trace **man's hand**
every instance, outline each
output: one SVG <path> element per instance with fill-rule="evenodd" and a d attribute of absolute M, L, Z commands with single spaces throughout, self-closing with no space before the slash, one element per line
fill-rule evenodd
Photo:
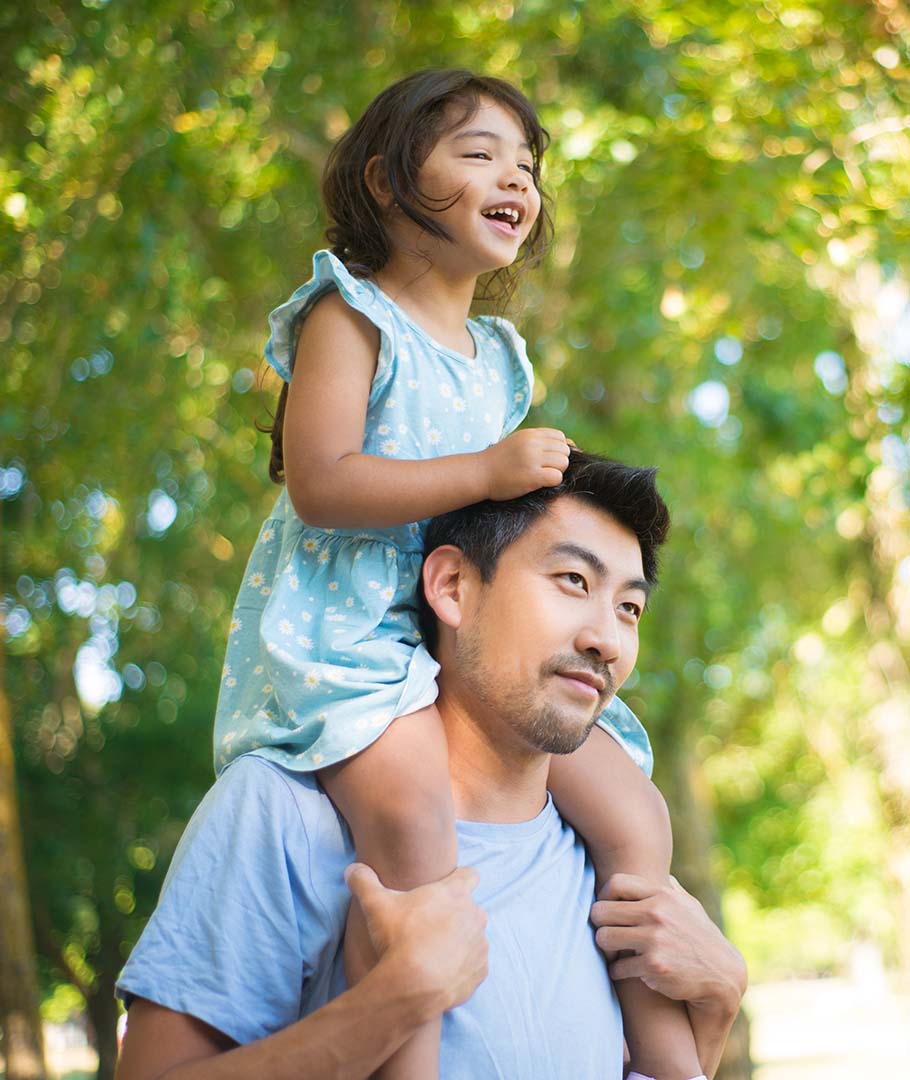
<path fill-rule="evenodd" d="M 596 942 L 607 954 L 630 953 L 611 960 L 608 967 L 614 980 L 638 977 L 649 987 L 669 998 L 685 1001 L 703 1072 L 711 1078 L 717 1069 L 726 1039 L 736 1017 L 746 985 L 746 969 L 742 956 L 724 937 L 695 898 L 688 894 L 673 877 L 661 884 L 635 875 L 617 874 L 610 878 L 592 909 L 592 921 L 596 927 Z"/>
<path fill-rule="evenodd" d="M 485 933 L 486 915 L 470 897 L 480 879 L 472 868 L 458 868 L 442 880 L 404 892 L 384 888 L 372 868 L 355 862 L 345 872 L 346 883 L 363 910 L 370 939 L 380 960 L 398 961 L 408 969 L 416 991 L 435 1000 L 434 1015 L 465 1002 L 487 975 L 488 944 Z"/>
<path fill-rule="evenodd" d="M 469 895 L 479 880 L 475 870 L 460 868 L 441 881 L 403 893 L 385 889 L 371 869 L 355 863 L 346 872 L 347 883 L 363 908 L 372 941 L 380 960 L 358 984 L 306 1017 L 266 1037 L 239 1047 L 227 1036 L 194 1017 L 138 997 L 129 1009 L 129 1023 L 117 1072 L 117 1080 L 246 1080 L 253 1075 L 279 1080 L 370 1076 L 424 1023 L 467 999 L 487 973 L 486 917 Z"/>
<path fill-rule="evenodd" d="M 737 1009 L 746 985 L 746 968 L 741 955 L 709 918 L 700 903 L 671 878 L 668 884 L 659 885 L 634 875 L 616 874 L 611 877 L 593 907 L 591 917 L 596 928 L 596 943 L 606 954 L 632 952 L 613 961 L 608 965 L 613 980 L 638 977 L 649 987 L 667 997 L 698 1007 Z"/>

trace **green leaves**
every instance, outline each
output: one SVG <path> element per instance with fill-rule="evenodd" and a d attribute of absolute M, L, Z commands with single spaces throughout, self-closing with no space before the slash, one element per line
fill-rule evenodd
<path fill-rule="evenodd" d="M 892 887 L 877 861 L 878 841 L 906 808 L 907 792 L 875 779 L 895 752 L 862 721 L 907 682 L 903 669 L 870 675 L 869 649 L 890 643 L 898 566 L 905 567 L 907 358 L 905 344 L 910 136 L 906 16 L 895 6 L 816 0 L 794 9 L 778 3 L 398 4 L 243 5 L 227 2 L 60 5 L 51 1 L 6 23 L 11 80 L 0 105 L 0 466 L 3 485 L 0 588 L 35 896 L 47 906 L 54 933 L 109 980 L 101 935 L 129 946 L 150 908 L 178 831 L 210 777 L 209 732 L 231 599 L 259 523 L 276 493 L 266 480 L 267 440 L 256 433 L 278 396 L 272 381 L 259 393 L 266 312 L 305 278 L 322 229 L 318 179 L 328 146 L 377 92 L 401 74 L 432 63 L 470 66 L 517 81 L 538 104 L 553 138 L 545 180 L 556 196 L 557 241 L 548 264 L 530 278 L 520 322 L 538 369 L 535 421 L 564 427 L 582 446 L 657 465 L 676 520 L 660 594 L 644 623 L 640 681 L 628 694 L 668 757 L 683 736 L 699 748 L 718 817 L 719 866 L 731 883 L 733 931 L 758 942 L 766 918 L 801 920 L 823 893 L 832 912 L 824 957 L 833 958 L 856 924 L 847 883 L 863 879 L 884 907 Z M 836 807 L 849 795 L 868 813 L 863 829 L 841 828 Z M 77 688 L 72 671 L 80 655 L 93 673 Z M 81 590 L 82 607 L 60 604 L 67 588 Z M 85 688 L 109 681 L 106 704 Z M 809 862 L 785 861 L 794 843 Z"/>

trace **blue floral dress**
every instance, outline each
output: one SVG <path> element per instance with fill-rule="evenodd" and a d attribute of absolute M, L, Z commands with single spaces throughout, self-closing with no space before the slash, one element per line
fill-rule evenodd
<path fill-rule="evenodd" d="M 438 666 L 421 639 L 415 599 L 423 552 L 424 521 L 386 529 L 313 528 L 298 518 L 283 488 L 252 552 L 234 608 L 215 722 L 215 766 L 217 773 L 241 753 L 257 753 L 296 771 L 316 770 L 348 758 L 372 743 L 396 717 L 413 712 L 435 701 Z M 533 376 L 523 339 L 507 320 L 486 316 L 467 322 L 477 353 L 473 359 L 437 343 L 372 282 L 356 278 L 327 250 L 313 256 L 313 277 L 270 315 L 271 334 L 265 359 L 286 382 L 290 380 L 300 323 L 317 299 L 333 289 L 379 329 L 381 345 L 368 403 L 363 453 L 410 460 L 483 450 L 515 430 L 529 410 Z M 617 698 L 600 721 L 650 774 L 651 756 L 647 736 L 636 718 Z"/>

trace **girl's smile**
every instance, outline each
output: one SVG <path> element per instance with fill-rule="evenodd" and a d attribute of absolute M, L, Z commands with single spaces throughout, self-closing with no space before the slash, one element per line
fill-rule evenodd
<path fill-rule="evenodd" d="M 541 201 L 534 177 L 535 163 L 524 131 L 511 111 L 488 99 L 482 99 L 477 112 L 440 137 L 420 169 L 419 186 L 426 205 L 450 235 L 452 243 L 439 242 L 431 256 L 435 265 L 457 272 L 479 275 L 511 264 L 539 216 Z"/>

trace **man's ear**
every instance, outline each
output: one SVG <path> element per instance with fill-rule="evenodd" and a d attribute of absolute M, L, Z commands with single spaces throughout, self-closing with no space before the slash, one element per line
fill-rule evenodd
<path fill-rule="evenodd" d="M 394 205 L 394 196 L 390 186 L 384 159 L 381 155 L 375 155 L 368 161 L 364 171 L 364 180 L 372 196 L 383 211 L 390 211 Z"/>
<path fill-rule="evenodd" d="M 436 548 L 425 557 L 422 570 L 424 593 L 428 605 L 442 624 L 457 630 L 462 622 L 466 580 L 472 568 L 466 563 L 462 550 L 452 545 L 445 545 Z"/>

